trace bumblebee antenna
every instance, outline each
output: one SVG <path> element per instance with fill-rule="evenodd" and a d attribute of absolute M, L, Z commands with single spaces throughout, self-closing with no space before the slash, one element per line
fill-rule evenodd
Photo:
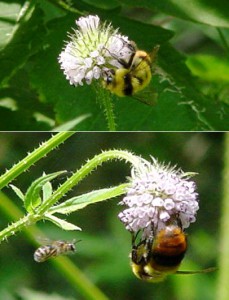
<path fill-rule="evenodd" d="M 73 239 L 72 243 L 74 244 L 78 244 L 77 243 L 82 241 L 83 240 L 79 240 Z"/>
<path fill-rule="evenodd" d="M 131 232 L 132 240 L 132 246 L 135 246 L 135 243 L 138 235 L 140 231 L 140 229 L 136 234 L 133 232 Z"/>

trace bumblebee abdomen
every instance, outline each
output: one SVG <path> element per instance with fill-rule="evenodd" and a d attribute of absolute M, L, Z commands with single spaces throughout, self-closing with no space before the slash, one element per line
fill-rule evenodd
<path fill-rule="evenodd" d="M 184 257 L 185 253 L 185 251 L 177 254 L 169 255 L 164 253 L 158 252 L 155 251 L 152 255 L 153 263 L 154 261 L 154 268 L 156 269 L 160 269 L 157 267 L 155 267 L 155 265 L 166 267 L 176 266 L 180 266 L 179 265 Z"/>
<path fill-rule="evenodd" d="M 124 77 L 123 93 L 124 95 L 128 96 L 133 94 L 133 88 L 132 79 L 130 75 L 130 73 L 127 73 Z"/>
<path fill-rule="evenodd" d="M 34 260 L 37 262 L 43 262 L 50 258 L 50 257 L 54 257 L 57 256 L 57 249 L 54 247 L 50 245 L 45 245 L 47 246 L 42 246 L 37 249 L 34 253 Z"/>
<path fill-rule="evenodd" d="M 169 227 L 163 230 L 162 230 L 158 233 L 157 237 L 154 242 L 152 251 L 151 256 L 154 264 L 160 266 L 164 267 L 168 266 L 179 266 L 179 265 L 184 257 L 187 248 L 187 244 L 186 237 L 184 233 L 181 228 L 177 227 Z"/>

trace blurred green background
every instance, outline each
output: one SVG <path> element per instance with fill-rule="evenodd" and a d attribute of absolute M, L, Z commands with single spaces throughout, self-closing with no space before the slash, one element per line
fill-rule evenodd
<path fill-rule="evenodd" d="M 88 159 L 104 150 L 113 149 L 129 150 L 147 159 L 152 155 L 160 161 L 181 167 L 185 172 L 195 172 L 199 173 L 195 178 L 200 196 L 200 209 L 197 216 L 197 221 L 187 229 L 189 248 L 180 270 L 197 270 L 217 265 L 217 258 L 219 254 L 219 227 L 221 203 L 221 174 L 223 166 L 223 133 L 127 133 L 77 133 L 43 159 L 31 167 L 29 171 L 19 176 L 13 183 L 24 192 L 34 179 L 42 175 L 44 171 L 48 173 L 62 170 L 75 171 Z M 149 299 L 160 300 L 164 299 L 183 300 L 201 299 L 210 300 L 216 299 L 215 295 L 217 272 L 197 275 L 172 275 L 164 282 L 157 284 L 151 284 L 140 281 L 132 275 L 128 256 L 131 249 L 131 237 L 117 217 L 121 207 L 117 205 L 119 198 L 89 206 L 81 211 L 69 215 L 66 219 L 83 228 L 83 232 L 65 232 L 48 222 L 38 222 L 38 227 L 51 239 L 64 239 L 71 240 L 75 238 L 83 240 L 77 245 L 77 253 L 69 257 L 81 270 L 84 274 L 106 294 L 109 299 L 117 299 L 134 300 Z M 52 300 L 71 299 L 85 299 L 66 278 L 64 274 L 56 270 L 51 261 L 39 264 L 33 260 L 34 247 L 22 231 L 1 244 L 0 249 L 0 299 L 9 300 L 19 299 L 32 300 L 48 299 Z M 25 156 L 42 142 L 51 137 L 51 133 L 0 133 L 0 164 L 2 173 Z M 130 169 L 128 165 L 122 162 L 112 161 L 100 167 L 72 190 L 69 196 L 78 195 L 93 190 L 117 185 L 126 181 Z M 22 208 L 22 203 L 8 187 L 2 191 L 7 194 L 18 207 Z M 1 229 L 5 228 L 12 220 L 0 210 L 0 223 Z M 64 179 L 60 178 L 52 183 L 57 186 Z"/>

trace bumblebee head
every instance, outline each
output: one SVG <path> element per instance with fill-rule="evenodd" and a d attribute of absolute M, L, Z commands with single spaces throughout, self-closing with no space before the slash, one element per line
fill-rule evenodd
<path fill-rule="evenodd" d="M 108 70 L 104 70 L 102 75 L 103 79 L 103 84 L 105 87 L 113 82 L 115 74 L 115 70 L 113 69 L 106 69 Z"/>

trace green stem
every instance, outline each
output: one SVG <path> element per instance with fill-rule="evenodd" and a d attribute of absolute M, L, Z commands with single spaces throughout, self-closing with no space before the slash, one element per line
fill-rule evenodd
<path fill-rule="evenodd" d="M 81 293 L 85 298 L 85 299 L 92 300 L 108 300 L 108 298 L 91 282 L 88 279 L 80 270 L 76 265 L 71 262 L 68 258 L 64 257 L 61 257 L 57 260 L 55 260 L 55 266 L 60 269 L 60 271 L 65 273 L 67 278 L 69 282 L 71 282 L 73 286 L 76 285 L 77 287 L 77 291 Z"/>
<path fill-rule="evenodd" d="M 107 92 L 103 93 L 102 101 L 105 113 L 106 118 L 108 123 L 108 127 L 109 131 L 116 131 L 116 126 L 114 113 L 112 99 L 111 95 Z"/>
<path fill-rule="evenodd" d="M 219 273 L 218 284 L 218 291 L 217 300 L 229 300 L 229 291 L 228 287 L 229 277 L 229 257 L 228 253 L 229 245 L 229 236 L 228 232 L 229 224 L 229 183 L 228 185 L 229 179 L 229 133 L 225 133 L 225 148 L 224 161 L 223 184 L 222 189 L 223 187 L 222 212 L 221 220 L 220 241 L 221 241 L 219 247 L 220 251 L 219 262 L 219 268 L 218 275 Z"/>
<path fill-rule="evenodd" d="M 17 232 L 34 223 L 40 219 L 42 218 L 36 218 L 35 216 L 27 215 L 21 218 L 17 221 L 13 223 L 0 232 L 0 242 L 8 238 L 8 237 L 13 235 Z M 2 192 L 1 194 L 1 200 L 2 198 Z"/>
<path fill-rule="evenodd" d="M 88 279 L 77 267 L 76 265 L 71 262 L 69 258 L 65 257 L 62 257 L 55 259 L 49 261 L 55 266 L 54 267 L 60 271 L 59 274 L 60 274 L 71 283 L 72 287 L 86 299 L 89 300 L 108 300 L 108 297 L 98 288 L 91 282 Z M 0 204 L 0 208 L 4 211 L 6 215 L 10 217 L 11 219 L 16 220 L 22 217 L 23 215 L 21 211 L 7 196 L 0 192 L 0 197 L 1 199 Z M 37 246 L 36 238 L 38 237 L 47 238 L 39 228 L 34 225 L 29 228 L 25 227 L 24 231 L 28 239 L 33 245 Z"/>
<path fill-rule="evenodd" d="M 102 108 L 104 108 L 105 116 L 108 123 L 108 127 L 109 131 L 116 131 L 116 127 L 115 118 L 113 107 L 112 96 L 110 92 L 103 88 L 101 83 L 94 83 L 92 86 L 96 95 L 96 98 Z"/>
<path fill-rule="evenodd" d="M 58 201 L 69 191 L 83 179 L 99 166 L 103 164 L 105 162 L 116 159 L 123 160 L 129 162 L 137 168 L 138 168 L 139 164 L 139 157 L 138 157 L 127 151 L 117 150 L 110 150 L 102 153 L 96 156 L 90 160 L 84 165 L 75 173 L 62 184 L 52 195 L 48 200 L 41 205 L 37 212 L 38 215 L 42 215 L 52 206 Z"/>
<path fill-rule="evenodd" d="M 137 169 L 139 162 L 139 158 L 127 151 L 115 150 L 110 150 L 97 155 L 89 161 L 79 170 L 69 178 L 54 192 L 50 198 L 43 202 L 35 214 L 29 214 L 21 218 L 17 221 L 6 228 L 0 232 L 0 241 L 5 239 L 15 234 L 15 233 L 44 218 L 44 214 L 74 186 L 76 185 L 84 178 L 104 162 L 115 159 L 125 160 L 132 163 Z"/>
<path fill-rule="evenodd" d="M 41 144 L 38 149 L 34 150 L 33 152 L 29 154 L 23 159 L 4 174 L 0 177 L 0 190 L 19 175 L 28 169 L 29 167 L 42 158 L 55 148 L 62 143 L 67 139 L 75 133 L 73 132 L 61 132 L 56 134 L 51 138 L 47 141 Z"/>
<path fill-rule="evenodd" d="M 23 215 L 20 209 L 19 209 L 9 199 L 4 193 L 0 191 L 0 208 L 7 214 L 5 215 L 9 215 L 13 216 L 13 219 L 18 219 L 18 221 L 14 222 L 1 231 L 0 232 L 0 243 L 9 237 L 15 234 L 19 231 L 24 230 L 29 226 L 35 223 L 39 220 L 41 219 L 41 217 L 36 215 L 32 215 L 28 214 L 29 215 L 23 216 Z"/>

